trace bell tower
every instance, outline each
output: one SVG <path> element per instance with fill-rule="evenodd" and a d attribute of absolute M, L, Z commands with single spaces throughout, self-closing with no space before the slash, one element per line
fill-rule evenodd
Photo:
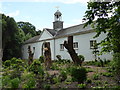
<path fill-rule="evenodd" d="M 58 31 L 62 29 L 63 29 L 63 21 L 61 21 L 62 19 L 62 14 L 58 9 L 54 14 L 54 20 L 53 25 L 53 29 Z"/>

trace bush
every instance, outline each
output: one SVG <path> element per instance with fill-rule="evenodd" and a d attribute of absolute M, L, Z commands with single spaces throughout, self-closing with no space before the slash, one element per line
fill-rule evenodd
<path fill-rule="evenodd" d="M 11 80 L 11 88 L 18 88 L 19 86 L 20 81 L 19 78 L 15 78 Z"/>
<path fill-rule="evenodd" d="M 120 83 L 120 53 L 115 53 L 113 56 L 113 60 L 114 62 L 113 67 L 116 69 L 114 71 L 117 77 L 118 82 Z"/>
<path fill-rule="evenodd" d="M 40 56 L 39 59 L 39 60 L 42 64 L 44 61 L 44 56 Z"/>
<path fill-rule="evenodd" d="M 79 55 L 78 57 L 82 62 L 86 59 L 85 58 L 83 55 Z"/>
<path fill-rule="evenodd" d="M 99 74 L 94 74 L 93 77 L 94 80 L 98 80 L 99 78 Z"/>
<path fill-rule="evenodd" d="M 78 84 L 78 88 L 85 89 L 86 88 L 86 84 Z"/>
<path fill-rule="evenodd" d="M 36 82 L 35 75 L 32 73 L 25 71 L 24 72 L 21 77 L 21 80 L 25 83 L 21 83 L 23 89 L 24 88 L 35 88 Z"/>
<path fill-rule="evenodd" d="M 78 67 L 80 68 L 74 67 L 73 67 L 71 71 L 71 75 L 73 79 L 74 80 L 78 82 L 79 83 L 83 83 L 87 78 L 87 72 L 85 68 L 83 67 Z"/>
<path fill-rule="evenodd" d="M 61 59 L 61 55 L 56 55 L 56 57 L 60 62 Z"/>
<path fill-rule="evenodd" d="M 32 64 L 30 65 L 29 70 L 30 71 L 36 74 L 40 74 L 42 77 L 44 75 L 44 71 L 42 66 L 39 60 L 34 60 Z"/>
<path fill-rule="evenodd" d="M 10 60 L 6 60 L 4 63 L 4 67 L 10 67 L 11 63 L 11 61 Z"/>
<path fill-rule="evenodd" d="M 67 72 L 64 70 L 63 69 L 60 73 L 60 77 L 59 75 L 60 81 L 65 81 L 67 78 Z"/>
<path fill-rule="evenodd" d="M 44 85 L 44 89 L 46 90 L 50 90 L 50 86 L 51 87 L 48 83 L 47 85 Z"/>

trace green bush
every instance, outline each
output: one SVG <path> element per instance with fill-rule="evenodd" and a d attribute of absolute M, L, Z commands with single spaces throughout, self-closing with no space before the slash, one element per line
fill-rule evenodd
<path fill-rule="evenodd" d="M 19 86 L 20 81 L 19 78 L 15 78 L 11 80 L 11 88 L 18 88 Z"/>
<path fill-rule="evenodd" d="M 56 57 L 60 62 L 61 58 L 62 60 L 61 55 L 56 55 Z"/>
<path fill-rule="evenodd" d="M 36 74 L 40 74 L 42 77 L 44 75 L 44 71 L 42 66 L 39 60 L 34 60 L 31 65 L 30 64 L 29 71 L 30 71 Z"/>
<path fill-rule="evenodd" d="M 94 80 L 98 80 L 99 78 L 99 74 L 94 74 L 93 77 Z"/>
<path fill-rule="evenodd" d="M 84 67 L 80 67 L 76 68 L 78 67 L 73 67 L 71 70 L 71 75 L 74 81 L 77 81 L 79 83 L 83 83 L 87 78 L 87 72 L 85 68 Z"/>
<path fill-rule="evenodd" d="M 11 61 L 10 60 L 6 60 L 4 63 L 4 67 L 10 67 L 11 63 Z"/>
<path fill-rule="evenodd" d="M 30 72 L 24 71 L 24 72 L 21 77 L 21 79 L 23 83 L 21 83 L 23 89 L 24 88 L 35 88 L 36 83 L 36 79 L 34 74 Z"/>
<path fill-rule="evenodd" d="M 39 60 L 42 64 L 44 61 L 44 56 L 40 56 L 39 59 Z"/>
<path fill-rule="evenodd" d="M 85 59 L 86 58 L 82 55 L 78 55 L 78 58 L 83 62 Z"/>
<path fill-rule="evenodd" d="M 63 69 L 60 73 L 60 77 L 59 75 L 60 81 L 65 81 L 67 78 L 67 72 L 64 70 Z"/>
<path fill-rule="evenodd" d="M 78 88 L 85 89 L 86 88 L 86 84 L 78 84 Z"/>
<path fill-rule="evenodd" d="M 49 84 L 45 84 L 47 85 L 44 85 L 44 89 L 46 90 L 50 90 L 50 86 L 51 87 Z"/>
<path fill-rule="evenodd" d="M 86 81 L 88 83 L 92 83 L 92 80 L 88 78 Z"/>
<path fill-rule="evenodd" d="M 103 72 L 103 76 L 109 77 L 113 77 L 113 74 L 108 72 L 105 72 L 104 74 Z"/>
<path fill-rule="evenodd" d="M 114 63 L 113 62 L 114 71 L 116 78 L 119 84 L 120 84 L 120 53 L 116 53 L 113 55 L 113 59 Z"/>
<path fill-rule="evenodd" d="M 9 76 L 7 74 L 6 76 L 2 76 L 2 86 L 3 88 L 7 88 L 11 86 L 11 80 Z"/>

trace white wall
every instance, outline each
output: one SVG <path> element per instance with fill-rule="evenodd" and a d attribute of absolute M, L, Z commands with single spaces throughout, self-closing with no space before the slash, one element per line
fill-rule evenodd
<path fill-rule="evenodd" d="M 42 44 L 45 42 L 50 42 L 51 53 L 52 61 L 54 58 L 54 40 L 49 40 L 47 41 L 43 41 L 34 43 L 28 44 L 22 46 L 22 50 L 23 56 L 22 54 L 22 59 L 28 59 L 28 48 L 29 44 L 31 47 L 32 53 L 33 51 L 33 47 L 35 47 L 35 50 L 34 57 L 32 58 L 37 59 L 41 56 L 42 56 Z"/>
<path fill-rule="evenodd" d="M 35 48 L 35 50 L 34 59 L 38 59 L 42 54 L 42 46 L 43 42 L 50 42 L 51 52 L 52 60 L 56 59 L 56 55 L 61 55 L 63 59 L 71 59 L 70 55 L 69 54 L 65 48 L 64 49 L 62 52 L 60 49 L 60 44 L 63 44 L 66 39 L 67 41 L 67 37 L 63 37 L 65 38 L 60 38 L 53 40 L 55 39 L 51 40 L 46 40 L 39 42 L 29 44 L 23 45 L 22 49 L 23 55 L 23 59 L 28 59 L 28 45 L 32 46 L 31 47 L 32 50 L 34 46 Z M 87 61 L 92 60 L 94 60 L 94 54 L 93 56 L 92 51 L 94 50 L 90 49 L 90 40 L 93 40 L 93 36 L 95 35 L 95 32 L 91 33 L 90 33 L 78 35 L 73 36 L 73 38 L 74 42 L 78 42 L 78 49 L 75 49 L 76 53 L 78 53 L 78 55 L 83 55 L 85 56 L 85 60 Z M 111 59 L 112 57 L 113 56 L 109 54 L 106 54 L 99 56 L 101 59 L 107 58 L 105 59 Z M 99 42 L 105 37 L 105 34 L 101 34 L 100 37 L 94 39 L 98 40 L 96 41 Z M 48 34 L 47 33 L 47 32 L 42 33 L 45 35 L 50 35 Z M 46 38 L 44 37 L 48 38 L 49 37 L 45 36 L 40 38 Z"/>
<path fill-rule="evenodd" d="M 93 35 L 94 37 L 96 33 L 94 32 L 92 33 L 90 33 L 78 35 L 73 36 L 73 38 L 74 42 L 78 42 L 78 49 L 75 49 L 76 53 L 78 53 L 78 55 L 84 55 L 85 57 L 85 59 L 86 61 L 93 60 L 95 59 L 93 53 L 92 55 L 92 51 L 94 50 L 90 49 L 90 40 L 93 40 Z M 56 55 L 60 55 L 63 57 L 61 58 L 67 59 L 71 59 L 71 58 L 66 49 L 63 50 L 65 51 L 61 51 L 60 48 L 60 44 L 63 44 L 65 39 L 66 41 L 67 39 L 67 37 L 63 38 L 60 38 L 55 40 L 55 49 L 56 47 L 55 53 L 55 57 Z M 111 59 L 112 57 L 112 55 L 108 54 L 104 54 L 98 57 L 102 58 L 100 59 L 106 59 L 104 58 L 108 59 Z M 106 35 L 105 34 L 101 34 L 100 37 L 94 39 L 98 41 L 96 42 L 100 42 L 103 38 L 105 38 Z M 100 48 L 99 49 L 100 51 Z"/>

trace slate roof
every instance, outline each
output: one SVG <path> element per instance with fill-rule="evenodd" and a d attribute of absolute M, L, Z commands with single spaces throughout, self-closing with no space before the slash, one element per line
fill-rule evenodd
<path fill-rule="evenodd" d="M 93 31 L 92 27 L 90 26 L 85 27 L 87 28 L 83 28 L 84 24 L 81 24 L 77 25 L 66 28 L 63 29 L 58 31 L 57 33 L 57 31 L 52 29 L 47 29 L 46 27 L 46 29 L 53 37 L 54 38 L 58 38 L 72 35 L 86 33 L 86 32 L 90 33 L 88 32 Z M 39 41 L 39 39 L 41 35 L 37 35 L 39 36 L 36 36 L 24 42 L 24 44 L 31 43 L 38 41 Z"/>
<path fill-rule="evenodd" d="M 53 36 L 58 32 L 52 29 L 45 29 Z"/>
<path fill-rule="evenodd" d="M 65 28 L 59 31 L 58 32 L 55 37 L 58 38 L 59 37 L 68 36 L 76 34 L 88 32 L 92 30 L 93 30 L 91 26 L 87 26 L 86 28 L 82 28 L 84 27 L 84 24 L 81 24 L 73 26 L 66 28 Z"/>
<path fill-rule="evenodd" d="M 40 37 L 40 35 L 36 35 L 38 36 L 35 36 L 25 41 L 24 44 L 31 43 L 38 41 Z"/>

